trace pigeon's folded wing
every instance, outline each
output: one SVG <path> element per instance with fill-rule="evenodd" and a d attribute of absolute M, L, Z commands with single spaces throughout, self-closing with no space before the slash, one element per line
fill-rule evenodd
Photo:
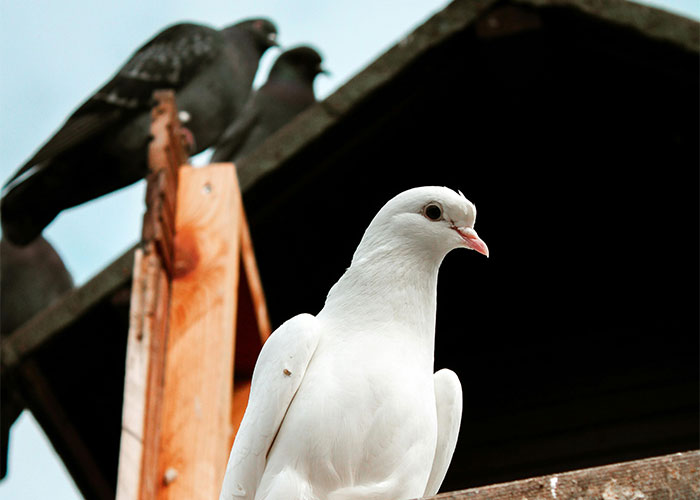
<path fill-rule="evenodd" d="M 437 442 L 434 460 L 424 496 L 434 496 L 438 491 L 445 477 L 455 449 L 461 421 L 462 409 L 462 392 L 461 385 L 457 376 L 452 370 L 442 369 L 434 374 L 435 395 L 438 427 Z"/>
<path fill-rule="evenodd" d="M 212 163 L 221 162 L 232 162 L 240 148 L 244 145 L 254 126 L 259 118 L 259 109 L 256 104 L 259 93 L 256 93 L 249 98 L 240 114 L 227 128 L 221 136 L 215 147 L 215 150 L 211 160 Z"/>
<path fill-rule="evenodd" d="M 167 88 L 178 89 L 191 80 L 201 68 L 216 58 L 222 50 L 221 34 L 215 29 L 196 24 L 182 23 L 167 28 L 152 39 L 139 49 L 134 54 L 108 83 L 92 97 L 91 101 L 102 101 L 125 108 L 150 107 L 153 90 Z"/>
<path fill-rule="evenodd" d="M 251 391 L 246 411 L 232 448 L 219 500 L 230 500 L 253 499 L 259 482 L 265 468 L 267 454 L 273 443 L 286 412 L 300 385 L 318 343 L 320 333 L 315 316 L 303 313 L 287 321 L 272 334 L 263 347 L 253 373 Z"/>
<path fill-rule="evenodd" d="M 116 122 L 135 112 L 147 110 L 151 107 L 152 93 L 159 89 L 178 89 L 187 83 L 201 67 L 216 58 L 221 50 L 220 32 L 208 27 L 194 24 L 182 23 L 170 27 L 160 33 L 134 53 L 114 77 L 77 109 L 55 135 L 37 151 L 9 181 L 8 185 L 33 166 L 52 158 L 100 133 Z"/>

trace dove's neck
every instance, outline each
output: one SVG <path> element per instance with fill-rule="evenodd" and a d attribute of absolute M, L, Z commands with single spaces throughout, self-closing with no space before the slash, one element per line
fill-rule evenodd
<path fill-rule="evenodd" d="M 437 279 L 440 264 L 444 256 L 431 249 L 419 250 L 405 246 L 380 245 L 360 246 L 353 259 L 351 266 L 329 292 L 322 314 L 328 313 L 344 322 L 343 331 L 376 330 L 378 334 L 388 330 L 416 338 L 429 350 L 431 357 L 434 350 L 434 340 L 436 309 Z"/>

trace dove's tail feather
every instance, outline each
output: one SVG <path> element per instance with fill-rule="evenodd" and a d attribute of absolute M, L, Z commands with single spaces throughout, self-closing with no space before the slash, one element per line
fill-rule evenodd
<path fill-rule="evenodd" d="M 383 481 L 355 485 L 339 489 L 332 492 L 328 495 L 328 500 L 350 500 L 360 498 L 370 500 L 381 500 L 387 498 L 387 495 L 395 489 L 397 484 L 395 478 L 390 478 Z"/>
<path fill-rule="evenodd" d="M 310 483 L 291 468 L 286 468 L 274 477 L 267 489 L 262 495 L 256 494 L 255 500 L 287 500 L 291 499 L 302 500 L 320 500 L 314 493 Z"/>

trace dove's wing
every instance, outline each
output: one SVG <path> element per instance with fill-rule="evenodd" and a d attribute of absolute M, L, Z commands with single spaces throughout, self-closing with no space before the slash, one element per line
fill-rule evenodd
<path fill-rule="evenodd" d="M 263 346 L 253 374 L 251 390 L 248 405 L 232 448 L 219 500 L 252 500 L 266 465 L 267 454 L 275 438 L 290 404 L 300 385 L 312 356 L 317 346 L 320 333 L 316 318 L 308 314 L 301 314 L 287 321 L 274 332 Z"/>
<path fill-rule="evenodd" d="M 433 464 L 424 496 L 434 496 L 438 491 L 445 477 L 455 449 L 460 426 L 462 411 L 462 392 L 461 385 L 457 376 L 454 372 L 448 369 L 442 369 L 434 374 L 434 381 L 438 429 L 436 450 Z"/>

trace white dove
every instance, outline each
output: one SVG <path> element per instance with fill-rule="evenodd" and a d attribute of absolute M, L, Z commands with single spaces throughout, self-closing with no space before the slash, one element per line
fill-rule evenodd
<path fill-rule="evenodd" d="M 476 207 L 461 194 L 444 187 L 417 187 L 395 196 L 379 211 L 367 229 L 346 272 L 331 289 L 319 315 L 299 314 L 281 325 L 265 343 L 254 370 L 248 406 L 232 448 L 219 500 L 401 500 L 436 494 L 444 478 L 455 449 L 462 411 L 462 389 L 456 373 L 445 368 L 433 374 L 438 267 L 447 253 L 456 248 L 469 248 L 488 256 L 488 248 L 474 230 Z"/>

